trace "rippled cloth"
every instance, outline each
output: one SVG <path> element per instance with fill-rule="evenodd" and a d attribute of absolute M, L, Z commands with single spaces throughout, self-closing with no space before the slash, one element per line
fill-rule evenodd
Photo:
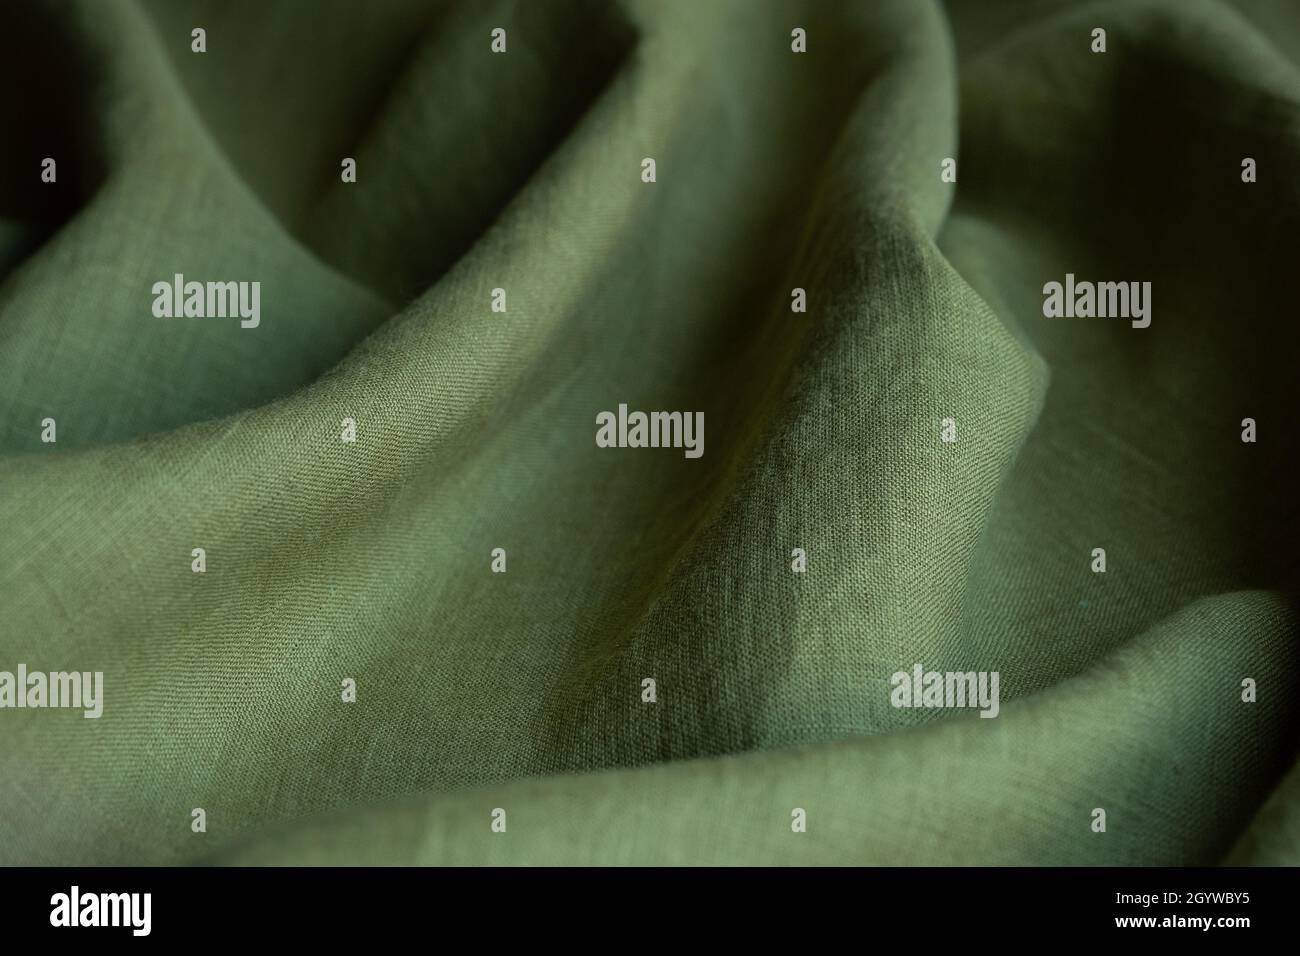
<path fill-rule="evenodd" d="M 1053 2 L 667 0 L 423 3 L 65 0 L 5 7 L 0 194 L 0 669 L 103 671 L 103 717 L 56 709 L 0 709 L 0 863 L 1190 864 L 1300 862 L 1297 447 L 1300 170 L 1300 7 L 1288 0 Z M 596 447 L 596 414 L 618 408 L 705 412 L 705 451 Z M 1043 316 L 1043 284 L 1078 279 L 1152 282 L 1152 322 Z M 893 707 L 891 674 L 925 669 L 1000 673 L 1001 712 Z M 154 316 L 152 284 L 185 279 L 261 282 L 261 321 Z M 41 183 L 42 158 L 57 158 L 57 182 Z"/>

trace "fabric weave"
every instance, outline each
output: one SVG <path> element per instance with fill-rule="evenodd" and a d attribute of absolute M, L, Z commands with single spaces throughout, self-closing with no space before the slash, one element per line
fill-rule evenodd
<path fill-rule="evenodd" d="M 1300 864 L 1296 305 L 1300 291 L 1300 7 L 1285 0 L 949 1 L 658 0 L 368 4 L 331 0 L 67 0 L 6 8 L 0 45 L 6 142 L 0 164 L 0 667 L 104 672 L 104 715 L 0 709 L 0 863 L 841 864 Z M 1001 673 L 998 718 L 890 706 L 890 675 L 925 668 Z M 704 411 L 707 452 L 596 447 L 595 415 L 618 407 Z M 1065 276 L 1152 282 L 1152 323 L 1043 316 L 1043 288 Z M 261 283 L 261 323 L 152 315 L 150 287 L 174 276 Z M 58 158 L 58 182 L 40 183 L 42 158 Z M 489 50 L 493 28 L 508 30 L 507 53 Z M 807 290 L 807 313 L 791 312 L 791 289 Z M 806 809 L 807 833 L 791 832 L 791 809 Z"/>

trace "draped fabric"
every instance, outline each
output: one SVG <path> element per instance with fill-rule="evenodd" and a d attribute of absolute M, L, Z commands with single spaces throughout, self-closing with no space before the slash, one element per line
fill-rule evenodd
<path fill-rule="evenodd" d="M 807 0 L 525 0 L 438 4 L 408 0 L 41 0 L 0 13 L 0 670 L 15 675 L 0 715 L 0 864 L 1292 864 L 1300 862 L 1296 305 L 1300 300 L 1300 7 L 1288 0 Z M 603 447 L 597 417 L 620 410 L 702 413 L 700 447 Z M 897 675 L 936 671 L 1000 676 L 1000 708 L 900 705 Z M 99 717 L 33 698 L 17 670 L 103 675 Z M 1146 292 L 1148 323 L 1048 299 L 1066 280 Z M 225 315 L 185 287 L 229 282 Z M 232 306 L 254 281 L 261 292 L 255 325 Z"/>

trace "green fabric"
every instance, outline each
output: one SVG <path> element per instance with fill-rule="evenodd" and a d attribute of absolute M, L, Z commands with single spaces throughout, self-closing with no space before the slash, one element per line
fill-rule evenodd
<path fill-rule="evenodd" d="M 1296 306 L 1300 141 L 1300 8 L 1290 0 L 1058 2 L 657 0 L 463 3 L 68 0 L 8 6 L 0 33 L 0 119 L 0 669 L 103 671 L 103 716 L 51 709 L 0 709 L 0 863 L 522 863 L 1115 864 L 1300 863 Z M 890 675 L 915 666 L 1001 674 L 1000 714 L 892 707 Z M 704 411 L 705 453 L 596 447 L 596 414 L 618 408 Z M 1043 284 L 1065 277 L 1152 282 L 1152 322 L 1043 316 Z M 261 281 L 261 321 L 154 317 L 152 283 L 197 280 Z M 42 158 L 57 157 L 57 182 L 40 182 Z M 341 182 L 342 158 L 357 159 L 357 182 Z"/>

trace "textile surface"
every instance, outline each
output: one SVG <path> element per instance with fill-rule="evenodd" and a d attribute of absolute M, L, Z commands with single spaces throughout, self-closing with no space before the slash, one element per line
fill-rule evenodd
<path fill-rule="evenodd" d="M 0 709 L 0 864 L 1294 864 L 1300 862 L 1297 442 L 1300 177 L 1300 5 L 1284 0 L 951 1 L 561 0 L 441 4 L 403 0 L 49 0 L 3 9 L 0 186 L 0 670 L 102 673 L 102 715 L 36 705 Z M 601 447 L 597 415 L 620 408 L 703 413 L 703 449 Z M 898 705 L 892 675 L 926 671 L 1000 674 L 1000 712 Z M 1048 315 L 1046 285 L 1074 280 L 1149 283 L 1147 327 L 1123 317 Z M 155 282 L 259 282 L 260 320 L 160 313 Z"/>

